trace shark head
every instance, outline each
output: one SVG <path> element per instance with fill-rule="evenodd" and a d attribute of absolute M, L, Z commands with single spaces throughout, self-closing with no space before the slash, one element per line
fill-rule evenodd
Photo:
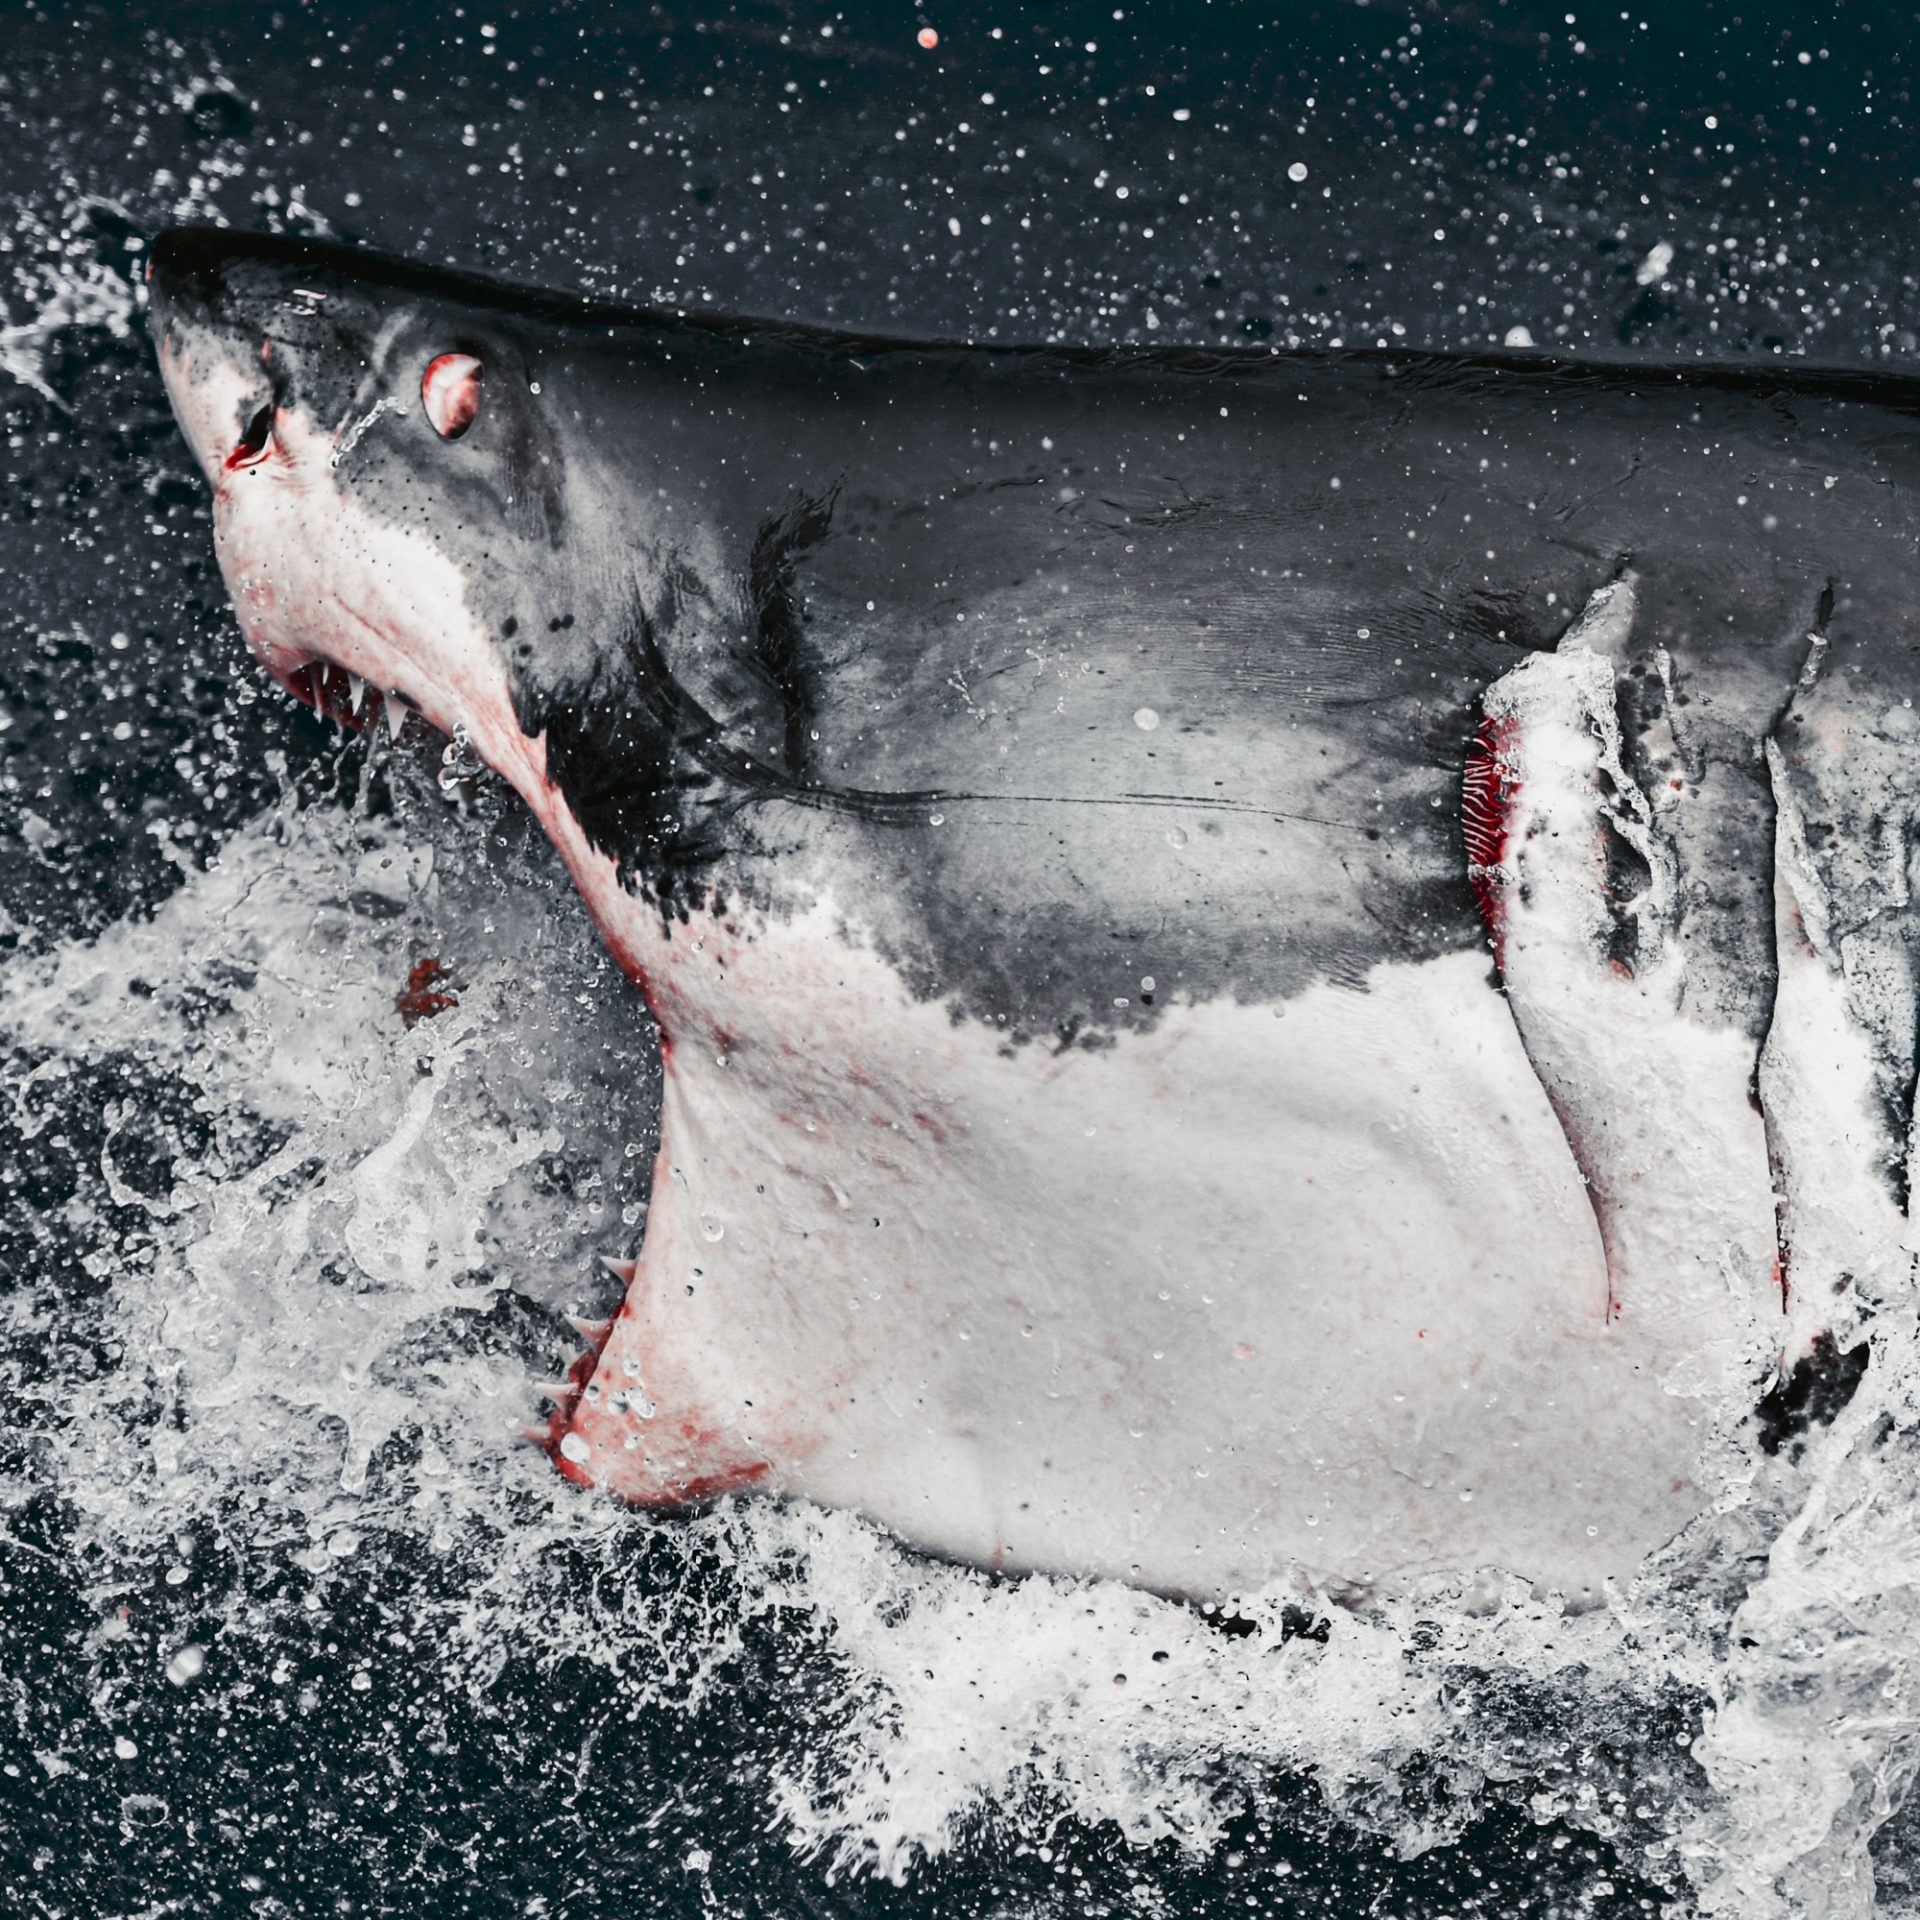
<path fill-rule="evenodd" d="M 711 505 L 725 474 L 708 421 L 676 399 L 710 381 L 713 327 L 510 285 L 329 243 L 201 228 L 161 234 L 148 267 L 151 322 L 172 407 L 212 491 L 216 553 L 250 647 L 288 691 L 348 725 L 402 727 L 413 713 L 464 743 L 522 791 L 580 876 L 579 847 L 602 849 L 624 870 L 711 858 L 712 826 L 691 833 L 689 792 L 714 784 L 696 749 L 714 723 L 688 704 L 667 657 L 750 624 L 751 563 L 715 551 Z"/>
<path fill-rule="evenodd" d="M 263 663 L 295 695 L 349 723 L 363 726 L 385 709 L 390 726 L 414 709 L 447 732 L 467 732 L 509 777 L 525 777 L 527 720 L 569 673 L 573 634 L 592 614 L 566 552 L 571 462 L 539 377 L 553 331 L 529 324 L 486 283 L 305 241 L 204 230 L 171 231 L 155 244 L 148 276 L 152 322 L 170 400 L 213 493 L 217 554 L 244 633 Z"/>

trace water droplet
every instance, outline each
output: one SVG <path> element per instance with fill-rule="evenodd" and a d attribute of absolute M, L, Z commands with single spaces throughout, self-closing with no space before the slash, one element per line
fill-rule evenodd
<path fill-rule="evenodd" d="M 1308 178 L 1309 170 L 1306 164 L 1300 161 L 1294 161 L 1288 168 L 1287 172 L 1289 180 L 1296 184 L 1302 183 Z"/>
<path fill-rule="evenodd" d="M 123 1819 L 130 1825 L 157 1826 L 165 1823 L 170 1818 L 170 1807 L 167 1800 L 157 1795 L 136 1793 L 124 1797 L 120 1804 Z"/>
<path fill-rule="evenodd" d="M 1133 716 L 1136 727 L 1143 731 L 1152 731 L 1157 729 L 1160 723 L 1160 715 L 1153 709 L 1146 706 L 1136 710 Z"/>
<path fill-rule="evenodd" d="M 562 1439 L 559 1450 L 563 1457 L 576 1464 L 585 1464 L 590 1457 L 591 1449 L 589 1444 L 578 1432 L 570 1431 Z"/>
<path fill-rule="evenodd" d="M 1188 842 L 1188 835 L 1184 829 L 1176 827 L 1169 830 L 1166 836 L 1167 843 L 1174 848 L 1183 848 Z"/>
<path fill-rule="evenodd" d="M 724 1237 L 725 1229 L 722 1220 L 702 1214 L 700 1221 L 700 1230 L 703 1238 L 710 1243 L 719 1243 Z"/>

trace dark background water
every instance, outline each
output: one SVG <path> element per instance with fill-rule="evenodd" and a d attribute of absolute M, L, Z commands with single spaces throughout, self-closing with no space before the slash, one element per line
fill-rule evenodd
<path fill-rule="evenodd" d="M 1792 356 L 1894 367 L 1912 362 L 1920 320 L 1912 85 L 1920 16 L 1894 5 L 1570 5 L 506 6 L 338 5 L 9 8 L 0 48 L 0 424 L 0 945 L 24 956 L 151 907 L 279 791 L 270 753 L 313 795 L 357 777 L 318 724 L 257 692 L 212 563 L 205 499 L 168 416 L 137 309 L 143 238 L 179 218 L 308 231 L 633 298 L 981 338 L 1478 346 L 1509 340 L 1612 354 Z M 5 1512 L 0 1515 L 0 1912 L 44 1915 L 836 1913 L 1637 1913 L 1663 1898 L 1588 1837 L 1532 1821 L 1525 1780 L 1477 1801 L 1460 1840 L 1414 1860 L 1323 1815 L 1308 1780 L 1258 1781 L 1230 1840 L 1202 1860 L 1066 1826 L 1042 1854 L 1016 1823 L 994 1825 L 899 1887 L 826 1875 L 794 1855 L 768 1809 L 767 1754 L 807 1743 L 806 1698 L 777 1618 L 750 1633 L 727 1683 L 697 1714 L 625 1715 L 617 1680 L 584 1663 L 507 1665 L 481 1711 L 408 1638 L 463 1573 L 401 1552 L 374 1558 L 300 1626 L 262 1600 L 258 1649 L 313 1675 L 319 1707 L 299 1718 L 136 1678 L 135 1649 L 102 1648 L 34 1437 L 55 1398 L 120 1357 L 62 1343 L 102 1302 L 69 1206 L 97 1188 L 103 1106 L 129 1090 L 106 1066 L 50 1133 L 1 1144 L 0 1284 L 38 1316 L 0 1366 Z M 93 1723 L 103 1685 L 144 1701 L 143 1748 L 169 1787 L 166 1822 L 143 1825 Z M 150 1640 L 246 1584 L 236 1569 L 200 1564 L 184 1590 L 152 1584 Z M 1645 1753 L 1614 1749 L 1603 1725 L 1536 1762 L 1632 1778 Z M 133 1088 L 175 1144 L 195 1123 L 190 1088 Z M 341 1685 L 341 1646 L 373 1648 L 374 1693 Z M 581 1725 L 601 1727 L 590 1778 L 575 1767 Z M 1457 1788 L 1439 1775 L 1407 1788 L 1443 1807 Z M 132 1229 L 101 1195 L 99 1232 Z M 623 1576 L 651 1579 L 643 1541 Z"/>

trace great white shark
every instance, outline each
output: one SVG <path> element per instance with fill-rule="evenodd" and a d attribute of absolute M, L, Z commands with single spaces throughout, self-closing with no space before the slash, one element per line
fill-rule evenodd
<path fill-rule="evenodd" d="M 1920 382 L 1892 372 L 1408 352 L 975 347 L 641 308 L 528 289 L 317 241 L 184 228 L 151 248 L 150 308 L 169 396 L 213 493 L 218 558 L 252 649 L 292 691 L 351 722 L 418 714 L 490 762 L 538 815 L 658 1026 L 666 1071 L 645 1241 L 550 1417 L 553 1457 L 573 1479 L 652 1506 L 754 1490 L 858 1509 L 921 1547 L 992 1566 L 1114 1576 L 1193 1596 L 1241 1591 L 1285 1573 L 1363 1585 L 1492 1566 L 1570 1588 L 1627 1573 L 1859 1376 L 1874 1313 L 1911 1310 L 1920 724 Z"/>

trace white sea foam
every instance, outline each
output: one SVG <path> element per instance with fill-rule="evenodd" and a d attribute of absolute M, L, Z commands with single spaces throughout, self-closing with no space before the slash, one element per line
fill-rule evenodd
<path fill-rule="evenodd" d="M 289 1552 L 320 1591 L 374 1558 L 422 1554 L 467 1571 L 420 1606 L 421 1654 L 480 1695 L 508 1660 L 590 1659 L 613 1671 L 632 1710 L 698 1712 L 757 1623 L 779 1618 L 811 1733 L 768 1756 L 778 1814 L 795 1846 L 841 1872 L 904 1876 L 985 1823 L 1040 1838 L 1062 1817 L 1113 1822 L 1130 1841 L 1204 1849 L 1281 1778 L 1310 1775 L 1334 1810 L 1412 1852 L 1445 1840 L 1490 1799 L 1525 1781 L 1536 1816 L 1571 1820 L 1719 1913 L 1870 1912 L 1866 1841 L 1904 1794 L 1916 1747 L 1911 1649 L 1920 1643 L 1920 1541 L 1909 1447 L 1920 1367 L 1911 1333 L 1883 1318 L 1866 1385 L 1801 1470 L 1766 1462 L 1626 1589 L 1579 1613 L 1516 1582 L 1329 1603 L 1286 1587 L 1240 1597 L 1234 1634 L 1185 1606 L 1113 1584 L 989 1577 L 914 1557 L 853 1516 L 751 1501 L 689 1523 L 648 1521 L 566 1485 L 518 1434 L 534 1413 L 548 1306 L 601 1307 L 591 1256 L 632 1250 L 654 1072 L 637 1013 L 544 848 L 441 817 L 436 799 L 380 821 L 288 802 L 241 833 L 155 915 L 19 967 L 0 999 L 0 1028 L 30 1066 L 9 1090 L 28 1127 L 58 1128 L 83 1072 L 125 1066 L 102 1173 L 145 1225 L 127 1236 L 69 1217 L 107 1291 L 88 1312 L 121 1357 L 103 1372 L 57 1374 L 43 1402 L 38 1474 L 63 1500 L 106 1626 L 134 1568 L 163 1568 L 216 1540 L 238 1563 L 228 1625 L 262 1604 L 244 1568 Z M 188 1089 L 199 1134 L 183 1128 L 166 1183 L 138 1175 L 159 1078 Z M 461 1004 L 404 1031 L 393 1002 L 417 959 L 445 962 Z M 208 1653 L 167 1652 L 174 1686 L 257 1684 L 213 1634 Z M 638 1543 L 669 1567 L 719 1569 L 716 1580 L 615 1577 Z M 19 1290 L 0 1313 L 45 1313 L 45 1299 Z M 1448 1794 L 1416 1791 L 1416 1757 Z"/>

